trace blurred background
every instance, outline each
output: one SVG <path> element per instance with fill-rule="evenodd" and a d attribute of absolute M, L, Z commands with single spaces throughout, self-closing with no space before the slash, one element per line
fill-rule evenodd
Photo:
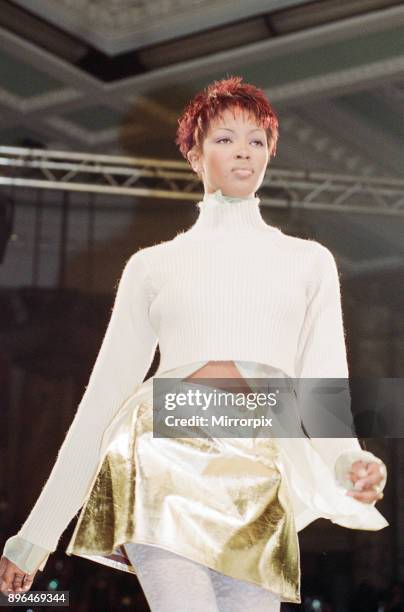
<path fill-rule="evenodd" d="M 117 282 L 127 258 L 138 249 L 170 239 L 197 220 L 196 202 L 203 197 L 202 189 L 174 144 L 177 119 L 187 101 L 213 80 L 236 74 L 264 89 L 281 122 L 278 149 L 259 193 L 263 217 L 286 233 L 319 240 L 334 252 L 340 272 L 351 377 L 401 378 L 404 370 L 404 147 L 404 7 L 402 2 L 359 0 L 346 1 L 240 0 L 0 0 L 0 545 L 20 528 L 48 476 L 85 388 L 107 324 Z M 377 505 L 391 525 L 377 533 L 345 529 L 322 519 L 300 532 L 302 563 L 302 606 L 284 604 L 282 609 L 330 612 L 404 611 L 404 446 L 401 438 L 372 437 L 360 441 L 386 462 L 390 474 L 384 499 Z M 63 553 L 75 524 L 73 520 L 34 586 L 70 590 L 71 610 L 148 610 L 136 578 Z M 158 349 L 147 378 L 158 368 Z"/>

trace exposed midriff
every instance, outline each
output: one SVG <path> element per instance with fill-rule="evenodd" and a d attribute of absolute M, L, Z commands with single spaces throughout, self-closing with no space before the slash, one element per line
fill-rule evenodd
<path fill-rule="evenodd" d="M 184 380 L 190 380 L 194 378 L 200 379 L 201 378 L 217 378 L 221 379 L 236 378 L 244 380 L 244 379 L 233 361 L 210 361 L 201 368 L 197 370 Z M 236 386 L 239 392 L 250 392 L 251 390 L 249 386 L 245 383 L 240 381 L 240 384 Z M 234 390 L 234 386 L 229 385 L 227 390 Z M 221 384 L 221 388 L 226 389 L 226 383 Z"/>

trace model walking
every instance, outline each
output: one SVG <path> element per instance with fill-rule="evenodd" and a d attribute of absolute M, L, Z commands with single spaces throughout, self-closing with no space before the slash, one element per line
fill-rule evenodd
<path fill-rule="evenodd" d="M 235 76 L 213 83 L 194 97 L 180 117 L 176 141 L 183 155 L 203 182 L 205 193 L 195 225 L 172 240 L 144 248 L 129 257 L 119 283 L 111 318 L 87 387 L 47 483 L 19 533 L 7 540 L 0 563 L 1 591 L 30 589 L 37 569 L 43 569 L 49 554 L 56 550 L 59 538 L 77 512 L 82 508 L 73 536 L 66 551 L 137 575 L 153 612 L 184 611 L 279 611 L 281 601 L 300 602 L 300 568 L 298 532 L 319 516 L 349 528 L 378 530 L 389 524 L 374 506 L 386 483 L 386 465 L 370 452 L 362 450 L 356 438 L 222 439 L 153 437 L 153 378 L 176 378 L 176 391 L 194 389 L 193 378 L 273 377 L 287 380 L 310 378 L 348 378 L 348 371 L 338 273 L 333 254 L 319 242 L 289 236 L 263 220 L 255 193 L 261 185 L 271 156 L 276 154 L 279 122 L 263 91 Z M 159 342 L 161 361 L 155 376 L 143 382 Z"/>

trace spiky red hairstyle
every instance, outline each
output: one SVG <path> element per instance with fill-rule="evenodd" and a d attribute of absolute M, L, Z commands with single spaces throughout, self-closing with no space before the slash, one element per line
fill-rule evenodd
<path fill-rule="evenodd" d="M 251 84 L 242 83 L 243 77 L 237 76 L 231 76 L 225 79 L 214 81 L 195 95 L 193 99 L 188 103 L 178 120 L 178 125 L 175 142 L 183 156 L 187 161 L 187 153 L 196 145 L 201 148 L 209 127 L 209 123 L 227 109 L 238 107 L 255 116 L 258 124 L 266 130 L 270 153 L 270 157 L 276 155 L 278 136 L 278 119 L 263 90 Z"/>

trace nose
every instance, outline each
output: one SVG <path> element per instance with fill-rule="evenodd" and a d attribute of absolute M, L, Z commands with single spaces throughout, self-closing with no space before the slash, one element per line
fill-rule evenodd
<path fill-rule="evenodd" d="M 249 153 L 245 152 L 243 156 L 243 154 L 239 152 L 238 154 L 237 152 L 236 158 L 244 158 L 249 159 L 250 157 Z"/>

